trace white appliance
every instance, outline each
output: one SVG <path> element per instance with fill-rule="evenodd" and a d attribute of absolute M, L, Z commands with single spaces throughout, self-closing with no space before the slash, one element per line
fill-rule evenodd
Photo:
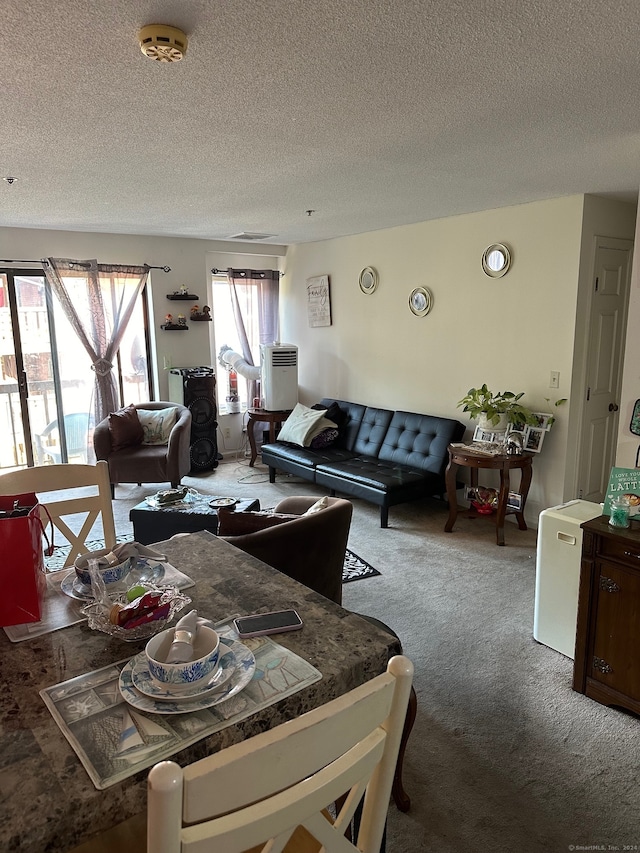
<path fill-rule="evenodd" d="M 543 510 L 539 517 L 536 564 L 536 578 L 533 635 L 535 640 L 573 659 L 574 657 L 582 541 L 581 523 L 602 515 L 602 505 L 582 500 L 575 500 Z"/>
<path fill-rule="evenodd" d="M 271 411 L 289 410 L 294 408 L 298 401 L 298 349 L 296 345 L 275 344 L 261 345 L 262 381 L 261 386 L 265 409 Z"/>

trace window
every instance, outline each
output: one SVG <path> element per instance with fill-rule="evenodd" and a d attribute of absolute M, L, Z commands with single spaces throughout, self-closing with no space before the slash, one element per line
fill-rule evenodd
<path fill-rule="evenodd" d="M 212 276 L 212 296 L 215 346 L 218 354 L 224 344 L 239 353 L 243 352 L 237 331 L 232 306 L 228 281 L 226 276 Z M 258 299 L 258 288 L 251 284 L 236 286 L 254 364 L 260 366 L 260 345 Z M 227 409 L 227 397 L 230 393 L 228 372 L 219 365 L 217 388 L 219 410 L 223 412 Z M 248 381 L 241 376 L 237 376 L 237 388 L 242 410 L 253 402 L 247 400 Z"/>

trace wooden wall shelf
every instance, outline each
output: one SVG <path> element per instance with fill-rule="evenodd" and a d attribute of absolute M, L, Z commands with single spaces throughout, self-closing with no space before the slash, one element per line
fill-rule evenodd
<path fill-rule="evenodd" d="M 166 331 L 188 331 L 189 329 L 188 325 L 170 324 L 161 324 L 160 328 Z"/>
<path fill-rule="evenodd" d="M 192 294 L 185 294 L 175 293 L 173 294 L 167 294 L 166 297 L 168 300 L 175 301 L 199 301 L 199 296 Z"/>

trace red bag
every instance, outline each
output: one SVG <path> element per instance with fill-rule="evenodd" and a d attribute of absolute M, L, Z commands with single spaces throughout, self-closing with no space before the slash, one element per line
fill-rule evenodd
<path fill-rule="evenodd" d="M 46 582 L 42 536 L 47 542 L 47 553 L 51 550 L 40 516 L 41 506 L 34 492 L 20 495 L 0 496 L 0 551 L 2 558 L 0 601 L 0 626 L 5 626 L 40 621 Z"/>

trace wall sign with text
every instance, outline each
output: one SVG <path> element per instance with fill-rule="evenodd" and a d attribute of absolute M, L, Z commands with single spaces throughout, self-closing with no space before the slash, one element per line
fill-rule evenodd
<path fill-rule="evenodd" d="M 331 326 L 331 320 L 330 293 L 328 274 L 307 279 L 307 298 L 309 326 L 314 327 Z"/>

